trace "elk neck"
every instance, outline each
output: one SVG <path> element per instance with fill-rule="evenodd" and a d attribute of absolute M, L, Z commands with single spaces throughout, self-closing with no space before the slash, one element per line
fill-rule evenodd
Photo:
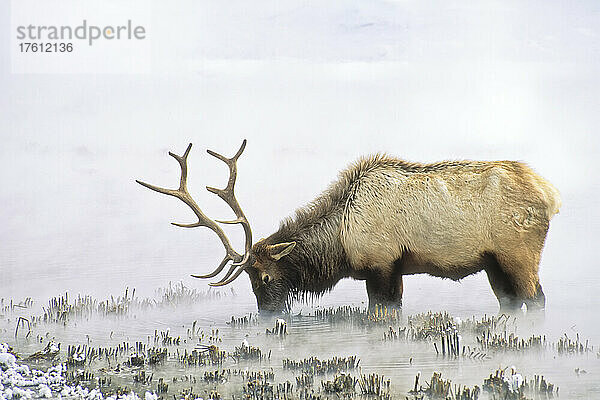
<path fill-rule="evenodd" d="M 279 230 L 269 237 L 266 241 L 270 244 L 295 241 L 296 245 L 293 251 L 281 260 L 281 265 L 289 270 L 292 290 L 301 293 L 312 293 L 318 295 L 328 291 L 341 279 L 349 276 L 350 269 L 339 235 L 343 209 L 334 208 L 316 218 L 300 218 L 302 215 L 297 215 L 295 220 L 287 220 L 283 222 Z"/>

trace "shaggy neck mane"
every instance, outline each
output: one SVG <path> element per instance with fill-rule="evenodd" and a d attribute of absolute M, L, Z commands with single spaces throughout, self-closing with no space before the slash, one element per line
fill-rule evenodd
<path fill-rule="evenodd" d="M 296 241 L 296 246 L 290 254 L 281 260 L 292 271 L 290 284 L 293 296 L 302 297 L 306 294 L 320 295 L 328 291 L 341 279 L 349 276 L 350 269 L 345 252 L 340 239 L 341 224 L 346 207 L 351 204 L 352 196 L 362 179 L 375 169 L 389 167 L 398 161 L 378 154 L 370 157 L 361 159 L 339 174 L 339 178 L 330 185 L 328 189 L 308 205 L 297 210 L 294 216 L 283 220 L 278 231 L 265 240 L 269 244 L 273 244 Z"/>

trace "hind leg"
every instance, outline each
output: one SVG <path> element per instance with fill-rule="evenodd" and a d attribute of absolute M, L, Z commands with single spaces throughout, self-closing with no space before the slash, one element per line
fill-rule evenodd
<path fill-rule="evenodd" d="M 516 248 L 513 248 L 510 253 L 502 252 L 495 255 L 498 265 L 497 270 L 487 274 L 493 289 L 500 302 L 501 310 L 520 308 L 524 302 L 530 310 L 545 308 L 545 296 L 539 281 L 538 268 L 540 257 L 540 253 L 534 249 L 523 246 Z"/>
<path fill-rule="evenodd" d="M 525 299 L 525 303 L 527 306 L 528 310 L 541 310 L 545 309 L 546 298 L 541 285 L 538 277 L 538 281 L 536 287 L 536 293 L 533 298 Z"/>
<path fill-rule="evenodd" d="M 397 273 L 387 273 L 383 271 L 374 270 L 367 276 L 366 285 L 369 301 L 369 309 L 370 311 L 374 310 L 376 305 L 379 305 L 390 308 L 401 308 L 402 304 L 403 283 L 401 274 Z"/>
<path fill-rule="evenodd" d="M 496 248 L 491 254 L 496 265 L 491 266 L 488 276 L 493 289 L 499 300 L 502 309 L 521 307 L 524 302 L 529 310 L 537 310 L 545 308 L 545 296 L 540 283 L 538 274 L 540 259 L 549 225 L 549 221 L 543 218 L 531 208 L 527 208 L 528 220 L 511 221 L 510 225 L 500 230 L 501 234 L 495 238 Z M 514 227 L 512 222 L 519 222 Z"/>

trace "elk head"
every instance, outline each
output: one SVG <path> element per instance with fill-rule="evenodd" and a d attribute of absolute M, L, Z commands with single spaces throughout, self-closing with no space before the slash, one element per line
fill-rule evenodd
<path fill-rule="evenodd" d="M 294 276 L 291 268 L 286 268 L 286 262 L 285 257 L 295 248 L 295 242 L 286 243 L 268 244 L 266 240 L 261 240 L 252 247 L 252 232 L 248 221 L 235 197 L 234 190 L 237 174 L 237 161 L 247 145 L 245 139 L 236 154 L 231 158 L 227 158 L 211 150 L 206 150 L 209 154 L 224 162 L 229 168 L 229 179 L 224 190 L 206 186 L 208 191 L 217 195 L 230 207 L 235 214 L 236 218 L 228 221 L 213 220 L 206 216 L 193 199 L 187 189 L 187 158 L 193 145 L 190 143 L 182 156 L 169 152 L 169 155 L 177 160 L 181 168 L 181 175 L 178 189 L 167 189 L 136 180 L 141 185 L 157 192 L 178 198 L 192 209 L 199 221 L 189 224 L 172 223 L 183 228 L 206 227 L 215 232 L 225 247 L 226 254 L 216 269 L 207 275 L 191 275 L 196 278 L 211 278 L 217 276 L 231 261 L 231 265 L 221 280 L 208 284 L 212 286 L 223 286 L 229 284 L 241 275 L 244 271 L 248 273 L 257 302 L 260 311 L 282 311 L 287 308 L 289 296 L 293 289 Z M 243 256 L 235 251 L 225 233 L 217 223 L 226 224 L 239 224 L 243 227 L 245 235 L 245 250 Z"/>

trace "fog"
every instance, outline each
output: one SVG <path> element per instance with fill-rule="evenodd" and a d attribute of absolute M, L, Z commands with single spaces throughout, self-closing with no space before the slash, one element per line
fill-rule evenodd
<path fill-rule="evenodd" d="M 270 235 L 282 219 L 323 191 L 341 169 L 362 155 L 381 151 L 407 160 L 427 162 L 448 159 L 523 160 L 562 192 L 562 210 L 552 221 L 541 264 L 541 281 L 547 297 L 547 318 L 556 334 L 571 326 L 600 343 L 600 328 L 596 319 L 600 273 L 595 251 L 600 238 L 598 134 L 600 122 L 600 9 L 597 2 L 418 2 L 414 1 L 326 2 L 199 2 L 150 2 L 147 40 L 152 52 L 136 62 L 150 66 L 150 73 L 24 74 L 11 72 L 10 57 L 0 58 L 0 220 L 0 297 L 20 299 L 30 296 L 41 302 L 64 291 L 104 296 L 121 292 L 127 285 L 146 295 L 174 280 L 199 289 L 208 285 L 188 275 L 213 270 L 224 252 L 216 236 L 209 229 L 180 229 L 168 222 L 194 222 L 194 216 L 182 203 L 139 187 L 134 178 L 173 188 L 179 179 L 178 165 L 166 152 L 182 153 L 190 141 L 194 145 L 190 158 L 189 189 L 208 216 L 227 219 L 232 211 L 203 187 L 226 185 L 226 166 L 204 152 L 207 148 L 231 156 L 245 137 L 249 142 L 240 162 L 236 194 L 253 228 L 255 239 Z M 447 309 L 458 314 L 497 313 L 497 302 L 483 273 L 457 283 L 421 275 L 405 279 L 405 308 L 410 311 Z M 342 281 L 320 304 L 358 303 L 367 300 L 363 282 Z M 257 309 L 246 275 L 232 284 L 239 296 L 234 300 L 244 312 Z M 239 227 L 226 228 L 240 252 L 244 243 Z M 11 4 L 0 4 L 1 26 L 9 26 Z M 6 56 L 11 42 L 4 28 L 0 48 Z"/>

